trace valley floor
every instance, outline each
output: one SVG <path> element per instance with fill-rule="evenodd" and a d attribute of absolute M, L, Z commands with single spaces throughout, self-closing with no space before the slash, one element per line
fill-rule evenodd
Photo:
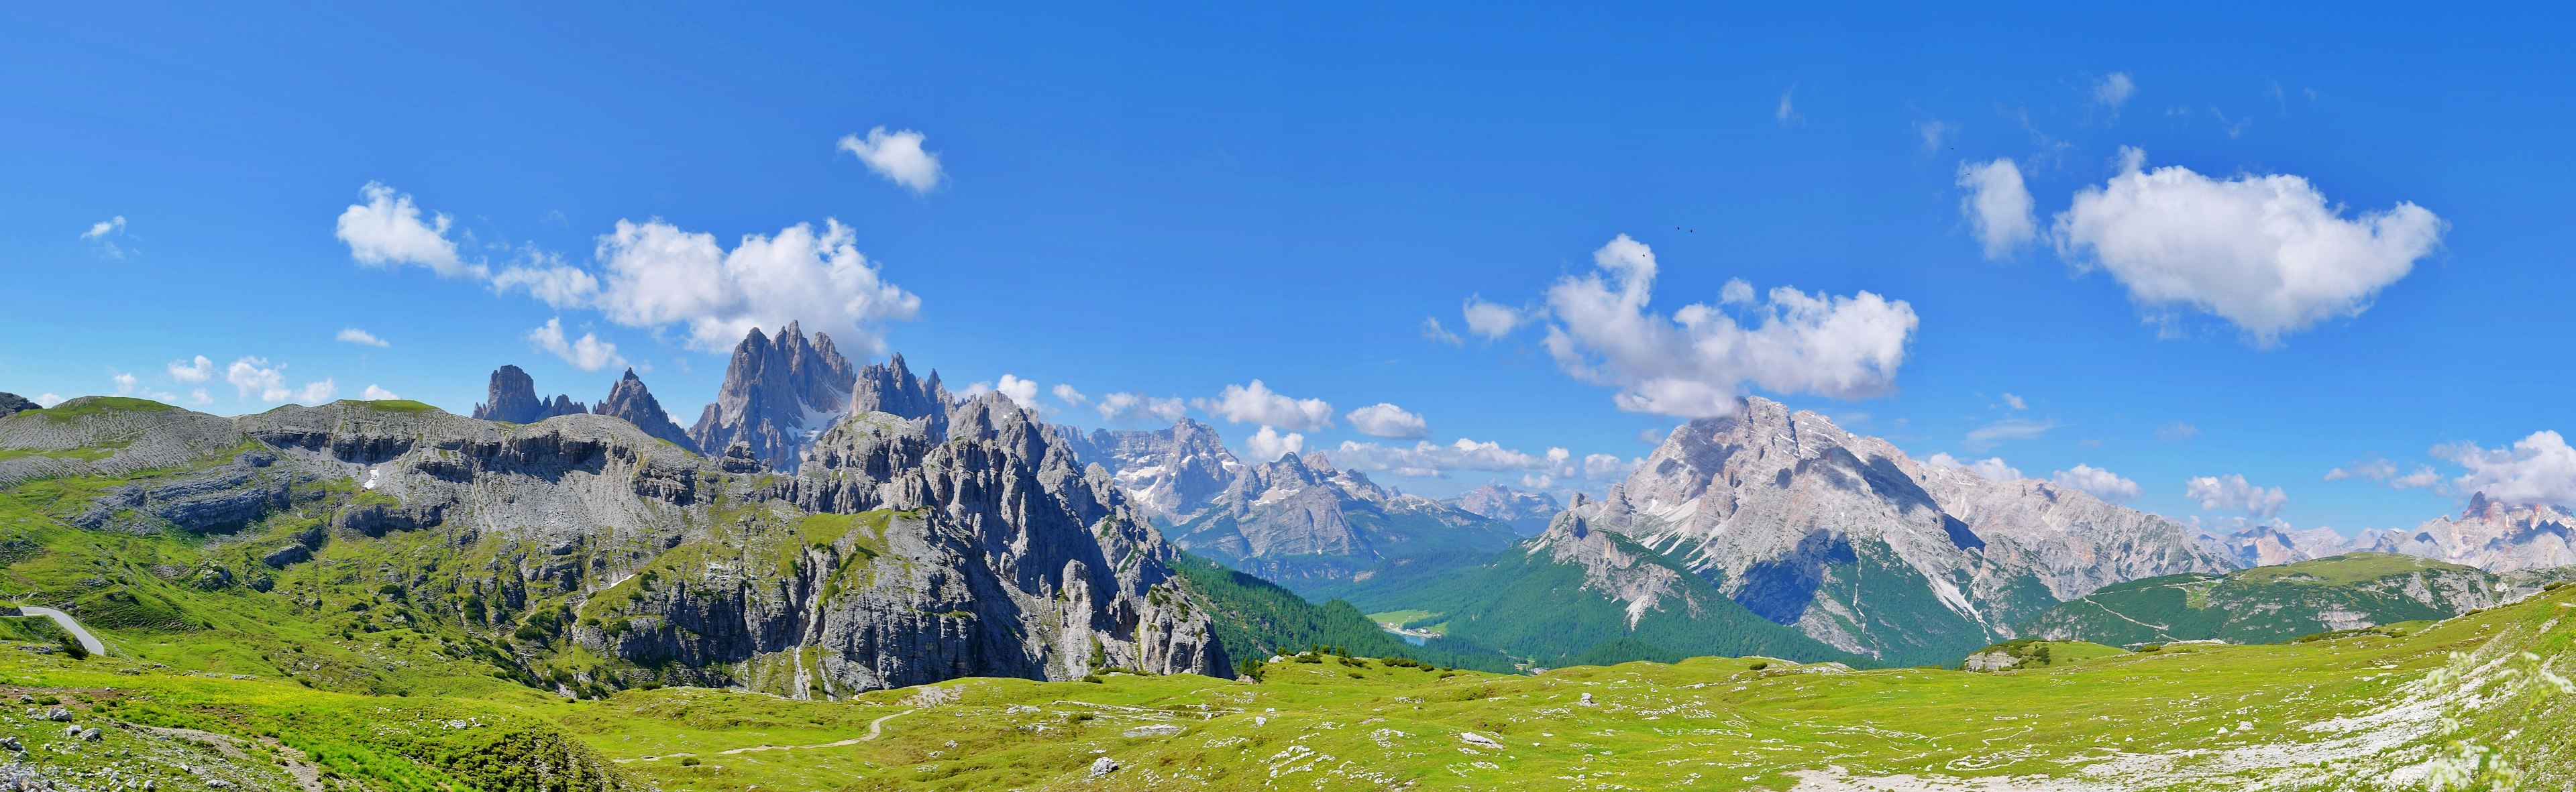
<path fill-rule="evenodd" d="M 0 648 L 0 694 L 18 702 L 0 716 L 0 734 L 18 742 L 0 782 L 34 773 L 64 789 L 158 789 L 620 789 L 702 790 L 1051 789 L 1591 789 L 2004 790 L 2566 788 L 2575 778 L 2576 685 L 2567 680 L 2576 588 L 2395 636 L 2366 634 L 2274 646 L 2186 646 L 1994 674 L 1915 669 L 1860 671 L 1749 658 L 1565 668 L 1530 677 L 1458 672 L 1322 655 L 1267 664 L 1259 684 L 1191 676 L 1108 675 L 1101 683 L 971 679 L 830 701 L 793 701 L 762 694 L 682 688 L 624 691 L 604 700 L 572 702 L 515 686 L 470 696 L 344 694 L 137 661 Z"/>

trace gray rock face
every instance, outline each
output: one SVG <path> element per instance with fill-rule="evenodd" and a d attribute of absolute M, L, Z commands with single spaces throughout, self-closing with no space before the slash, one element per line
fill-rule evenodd
<path fill-rule="evenodd" d="M 2329 557 L 2359 550 L 2365 547 L 2329 528 L 2287 530 L 2267 525 L 2256 525 L 2224 537 L 2204 535 L 2200 537 L 2203 545 L 2239 566 L 2249 567 L 2270 566 Z"/>
<path fill-rule="evenodd" d="M 591 410 L 595 414 L 623 419 L 649 434 L 694 452 L 699 450 L 694 441 L 671 419 L 631 367 L 613 388 L 609 395 Z"/>
<path fill-rule="evenodd" d="M 864 415 L 871 412 L 881 412 L 908 419 L 926 419 L 933 430 L 944 435 L 948 414 L 953 402 L 951 395 L 941 384 L 935 370 L 926 379 L 915 377 L 900 354 L 894 354 L 886 364 L 871 364 L 861 368 L 856 375 L 847 415 Z"/>
<path fill-rule="evenodd" d="M 1212 427 L 1184 417 L 1168 430 L 1096 430 L 1086 437 L 1072 431 L 1067 434 L 1084 462 L 1097 462 L 1110 470 L 1137 506 L 1156 518 L 1168 520 L 1195 515 L 1214 504 L 1246 467 L 1230 452 Z"/>
<path fill-rule="evenodd" d="M 2561 508 L 2547 505 L 2509 505 L 2488 499 L 2483 493 L 2475 493 L 2459 518 L 2440 517 L 2426 522 L 2409 531 L 2370 531 L 2355 540 L 2360 549 L 2407 554 L 2475 567 L 2498 573 L 2576 565 L 2576 516 Z"/>
<path fill-rule="evenodd" d="M 699 449 L 724 449 L 737 442 L 749 444 L 753 455 L 774 470 L 792 472 L 798 467 L 801 450 L 850 411 L 856 377 L 851 362 L 838 352 L 828 334 L 816 333 L 810 341 L 794 321 L 770 336 L 755 328 L 735 349 L 716 402 L 708 406 L 688 434 Z"/>
<path fill-rule="evenodd" d="M 1614 530 L 1679 559 L 1750 610 L 1842 649 L 1888 659 L 1954 656 L 2010 636 L 2011 626 L 2045 608 L 2111 583 L 2166 574 L 2226 571 L 2230 563 L 2200 546 L 2187 528 L 2164 518 L 2105 503 L 2087 494 L 2038 481 L 1992 482 L 1967 473 L 1917 463 L 1883 440 L 1850 434 L 1814 412 L 1792 412 L 1776 402 L 1751 397 L 1731 417 L 1697 420 L 1677 431 L 1603 501 L 1576 508 L 1598 529 Z"/>
<path fill-rule="evenodd" d="M 41 405 L 13 393 L 0 392 L 0 419 L 21 412 L 42 409 Z"/>
<path fill-rule="evenodd" d="M 1546 530 L 1555 514 L 1563 510 L 1555 498 L 1545 493 L 1521 491 L 1496 483 L 1489 483 L 1443 502 L 1461 510 L 1508 524 L 1521 536 L 1534 536 Z"/>
<path fill-rule="evenodd" d="M 551 401 L 540 398 L 535 391 L 532 377 L 514 365 L 503 365 L 491 375 L 487 402 L 477 404 L 471 416 L 477 419 L 526 424 L 557 416 L 588 412 L 585 406 L 561 394 Z"/>

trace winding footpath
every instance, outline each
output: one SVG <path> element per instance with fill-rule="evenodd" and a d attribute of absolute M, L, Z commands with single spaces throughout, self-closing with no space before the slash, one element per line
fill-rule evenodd
<path fill-rule="evenodd" d="M 31 605 L 19 607 L 22 614 L 48 617 L 75 637 L 86 651 L 93 655 L 104 655 L 107 651 L 104 644 L 68 614 L 52 608 Z"/>

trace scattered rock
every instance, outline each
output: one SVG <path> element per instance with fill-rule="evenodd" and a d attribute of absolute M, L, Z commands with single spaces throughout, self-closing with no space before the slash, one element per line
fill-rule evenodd
<path fill-rule="evenodd" d="M 82 741 L 91 742 L 100 742 L 103 736 L 102 730 L 96 727 L 92 727 L 87 729 L 78 731 L 78 736 Z"/>
<path fill-rule="evenodd" d="M 1503 744 L 1491 738 L 1472 732 L 1465 732 L 1460 735 L 1461 740 L 1473 746 L 1502 750 Z"/>
<path fill-rule="evenodd" d="M 1166 737 L 1179 735 L 1185 730 L 1183 726 L 1172 724 L 1153 724 L 1132 728 L 1124 731 L 1123 735 L 1127 737 Z"/>
<path fill-rule="evenodd" d="M 1596 706 L 1592 693 L 1586 692 L 1581 694 L 1578 704 L 1582 706 Z"/>
<path fill-rule="evenodd" d="M 1119 769 L 1120 765 L 1116 760 L 1106 756 L 1102 756 L 1095 759 L 1089 772 L 1089 778 L 1097 778 L 1105 776 Z"/>

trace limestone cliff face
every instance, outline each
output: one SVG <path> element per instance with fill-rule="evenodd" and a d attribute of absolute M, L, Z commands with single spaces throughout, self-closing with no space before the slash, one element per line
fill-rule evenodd
<path fill-rule="evenodd" d="M 1581 509 L 1597 529 L 1615 530 L 1682 561 L 1754 612 L 1845 650 L 1883 657 L 1946 656 L 2010 636 L 2012 625 L 2050 606 L 2111 583 L 2181 572 L 2222 572 L 2233 566 L 2201 546 L 2185 526 L 2041 481 L 1996 482 L 1914 461 L 1882 440 L 1848 433 L 1818 414 L 1751 397 L 1730 417 L 1695 421 L 1679 429 L 1602 502 Z"/>
<path fill-rule="evenodd" d="M 107 490 L 67 521 L 93 530 L 232 532 L 274 515 L 320 522 L 307 532 L 244 534 L 253 568 L 226 571 L 265 592 L 265 571 L 350 555 L 336 543 L 383 543 L 384 557 L 364 574 L 412 592 L 500 647 L 525 669 L 545 669 L 570 652 L 608 660 L 559 683 L 565 690 L 661 683 L 741 686 L 796 697 L 828 696 L 977 675 L 1064 680 L 1106 669 L 1224 674 L 1231 666 L 1209 629 L 1207 612 L 1167 566 L 1175 551 L 1130 507 L 1104 469 L 1077 465 L 1073 453 L 1006 399 L 991 395 L 947 410 L 941 436 L 927 417 L 906 419 L 879 412 L 844 421 L 805 454 L 806 473 L 788 475 L 694 455 L 616 418 L 578 413 L 524 425 L 479 420 L 413 407 L 347 401 L 226 419 L 172 408 L 101 410 L 67 422 L 36 414 L 0 418 L 0 450 L 91 447 L 112 436 L 126 443 L 108 456 L 15 454 L 3 473 L 57 475 L 193 467 Z"/>
<path fill-rule="evenodd" d="M 716 401 L 708 406 L 688 433 L 696 447 L 714 453 L 740 442 L 749 445 L 753 456 L 771 469 L 792 472 L 798 465 L 802 448 L 848 413 L 857 375 L 850 361 L 838 352 L 828 334 L 817 333 L 809 340 L 796 322 L 790 322 L 773 336 L 754 328 L 734 351 Z"/>
<path fill-rule="evenodd" d="M 1212 426 L 1183 417 L 1172 428 L 1160 430 L 1095 430 L 1086 437 L 1076 432 L 1068 434 L 1080 457 L 1087 462 L 1097 462 L 1109 469 L 1136 505 L 1154 517 L 1167 520 L 1184 519 L 1213 506 L 1246 467 L 1225 445 Z"/>
<path fill-rule="evenodd" d="M 503 365 L 491 375 L 487 402 L 477 404 L 472 416 L 477 419 L 518 423 L 533 423 L 555 416 L 584 413 L 588 411 L 583 405 L 560 394 L 550 401 L 537 396 L 532 377 L 514 365 Z"/>
<path fill-rule="evenodd" d="M 650 435 L 670 442 L 684 449 L 698 451 L 696 444 L 670 417 L 630 367 L 608 396 L 591 410 L 594 414 L 624 419 Z"/>
<path fill-rule="evenodd" d="M 2475 493 L 2459 518 L 2437 517 L 2407 531 L 2368 531 L 2353 543 L 2360 549 L 2407 554 L 2481 568 L 2491 572 L 2513 572 L 2576 564 L 2576 518 L 2563 508 L 2547 505 L 2512 505 L 2488 499 L 2484 493 Z"/>

